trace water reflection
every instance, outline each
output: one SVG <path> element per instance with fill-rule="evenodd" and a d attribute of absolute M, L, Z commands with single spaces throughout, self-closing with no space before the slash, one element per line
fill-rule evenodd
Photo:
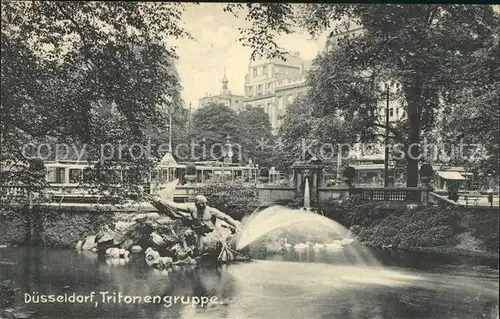
<path fill-rule="evenodd" d="M 99 258 L 94 254 L 79 253 L 75 251 L 10 248 L 1 250 L 0 278 L 13 279 L 21 289 L 16 305 L 16 312 L 28 315 L 34 310 L 35 317 L 50 318 L 77 318 L 84 314 L 86 318 L 297 318 L 486 318 L 492 315 L 496 318 L 496 306 L 498 302 L 498 270 L 487 268 L 464 267 L 431 272 L 398 268 L 366 267 L 354 266 L 345 260 L 349 253 L 310 250 L 290 251 L 283 255 L 272 256 L 268 259 L 222 267 L 214 265 L 179 267 L 161 271 L 148 267 L 141 255 L 132 255 L 129 261 L 113 263 Z M 87 295 L 93 292 L 131 296 L 190 297 L 185 303 L 134 303 L 116 302 L 100 303 L 97 307 L 92 304 L 24 304 L 23 297 L 26 292 L 37 292 L 41 294 L 57 294 L 72 293 Z M 217 299 L 201 307 L 199 300 L 213 298 Z"/>

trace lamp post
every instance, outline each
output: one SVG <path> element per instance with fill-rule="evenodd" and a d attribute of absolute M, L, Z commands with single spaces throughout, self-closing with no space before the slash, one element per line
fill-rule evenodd
<path fill-rule="evenodd" d="M 169 151 L 172 155 L 172 110 L 173 100 L 171 96 L 170 95 L 166 95 L 165 99 L 167 103 L 167 107 L 168 117 L 169 117 L 168 121 L 169 143 Z"/>
<path fill-rule="evenodd" d="M 388 147 L 389 143 L 389 86 L 390 85 L 386 84 L 386 103 L 385 126 L 386 124 L 385 133 L 385 146 L 384 167 L 384 187 L 388 187 L 389 181 L 389 167 L 388 163 L 389 159 L 389 151 Z"/>
<path fill-rule="evenodd" d="M 353 186 L 353 182 L 356 176 L 356 171 L 354 167 L 348 166 L 344 171 L 343 175 L 349 188 L 349 195 L 351 195 L 352 190 Z"/>
<path fill-rule="evenodd" d="M 425 202 L 425 204 L 429 204 L 429 192 L 431 189 L 431 183 L 434 173 L 433 169 L 431 165 L 426 163 L 422 165 L 419 171 L 420 177 L 421 182 L 425 185 L 425 191 L 426 195 L 425 200 L 421 197 L 421 202 Z"/>

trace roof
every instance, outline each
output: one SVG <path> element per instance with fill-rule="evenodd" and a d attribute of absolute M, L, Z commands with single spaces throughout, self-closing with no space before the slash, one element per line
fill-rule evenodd
<path fill-rule="evenodd" d="M 449 180 L 466 180 L 468 179 L 458 172 L 448 171 L 437 171 L 438 175 L 444 179 Z"/>
<path fill-rule="evenodd" d="M 300 56 L 299 52 L 290 53 L 284 54 L 285 61 L 279 57 L 269 59 L 261 57 L 258 57 L 254 60 L 250 59 L 249 67 L 256 67 L 265 64 L 269 64 L 269 63 L 277 65 L 285 66 L 289 66 L 299 68 L 303 65 L 306 70 L 309 68 L 312 62 L 304 59 Z"/>
<path fill-rule="evenodd" d="M 357 170 L 382 170 L 386 167 L 385 166 L 384 164 L 359 164 L 357 165 L 349 165 L 352 167 L 356 169 Z"/>
<path fill-rule="evenodd" d="M 383 154 L 372 154 L 368 155 L 362 155 L 355 158 L 356 161 L 376 161 L 385 160 L 385 155 Z"/>
<path fill-rule="evenodd" d="M 166 166 L 170 167 L 171 166 L 177 165 L 177 163 L 176 161 L 170 152 L 167 152 L 163 157 L 161 161 L 159 162 L 158 166 L 164 167 Z"/>

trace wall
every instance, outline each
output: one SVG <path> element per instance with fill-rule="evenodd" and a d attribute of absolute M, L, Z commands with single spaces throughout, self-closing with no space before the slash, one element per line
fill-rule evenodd
<path fill-rule="evenodd" d="M 0 244 L 11 244 L 15 245 L 30 244 L 41 246 L 45 246 L 69 248 L 73 248 L 79 240 L 89 235 L 93 235 L 99 231 L 100 227 L 113 220 L 115 216 L 116 212 L 91 211 L 86 211 L 59 209 L 49 209 L 45 208 L 36 210 L 30 215 L 24 211 L 14 209 L 9 211 L 5 211 L 0 217 Z"/>
<path fill-rule="evenodd" d="M 295 188 L 286 186 L 278 185 L 256 185 L 256 195 L 261 205 L 271 205 L 275 204 L 286 203 L 294 200 L 295 196 Z"/>

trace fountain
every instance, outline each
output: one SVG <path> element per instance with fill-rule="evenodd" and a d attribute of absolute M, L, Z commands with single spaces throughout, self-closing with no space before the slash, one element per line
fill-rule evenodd
<path fill-rule="evenodd" d="M 348 230 L 343 226 L 335 221 L 310 211 L 299 209 L 292 209 L 281 206 L 273 206 L 259 212 L 252 214 L 244 224 L 242 230 L 239 234 L 236 244 L 236 249 L 241 250 L 275 231 L 288 231 L 291 235 L 306 241 L 311 230 L 315 234 L 317 239 L 316 244 L 299 242 L 288 244 L 299 249 L 313 249 L 321 246 L 326 250 L 344 251 L 352 263 L 373 266 L 378 266 L 380 265 L 372 255 L 365 252 L 363 248 L 352 245 L 353 239 L 348 238 L 350 234 Z"/>
<path fill-rule="evenodd" d="M 310 202 L 310 195 L 309 182 L 308 178 L 305 179 L 304 196 L 304 206 L 303 206 L 305 210 L 309 210 L 311 209 Z"/>

